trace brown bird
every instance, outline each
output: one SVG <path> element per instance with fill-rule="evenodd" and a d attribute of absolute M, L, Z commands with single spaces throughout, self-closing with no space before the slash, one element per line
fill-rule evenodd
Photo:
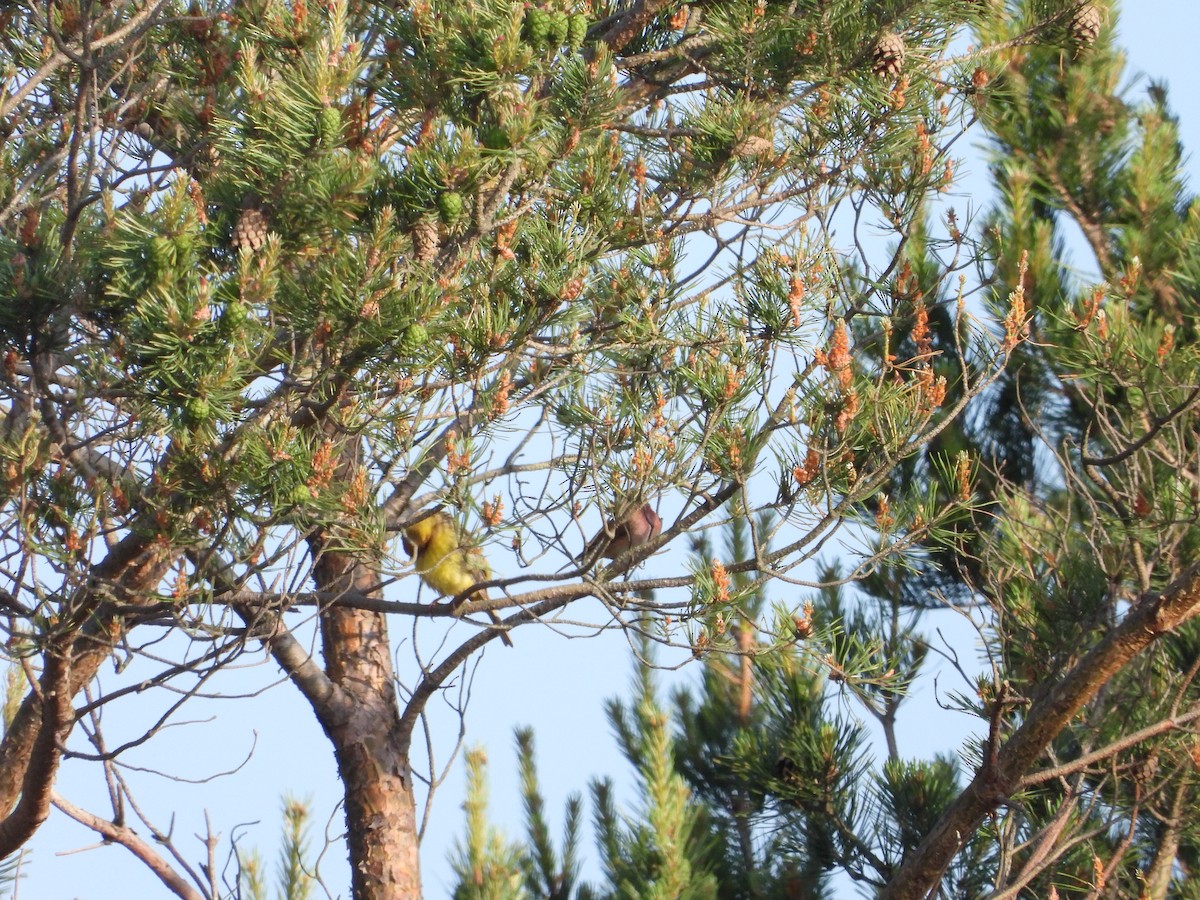
<path fill-rule="evenodd" d="M 594 558 L 599 547 L 604 547 L 598 556 L 609 559 L 616 559 L 629 550 L 645 544 L 655 539 L 661 532 L 662 520 L 649 503 L 645 503 L 632 514 L 618 523 L 614 520 L 610 520 L 606 528 L 597 534 L 589 543 L 581 559 L 587 560 Z"/>
<path fill-rule="evenodd" d="M 426 584 L 441 595 L 454 598 L 481 582 L 492 578 L 491 569 L 481 550 L 465 541 L 454 519 L 440 510 L 413 523 L 404 530 L 402 541 L 405 551 L 414 558 L 416 572 Z M 458 603 L 484 601 L 488 599 L 487 590 L 477 590 Z M 502 625 L 503 621 L 494 610 L 486 610 L 492 622 Z M 502 630 L 499 635 L 506 646 L 514 646 L 507 632 Z"/>

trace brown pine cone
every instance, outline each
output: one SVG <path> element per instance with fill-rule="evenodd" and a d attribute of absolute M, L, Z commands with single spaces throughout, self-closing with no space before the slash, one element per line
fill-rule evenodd
<path fill-rule="evenodd" d="M 906 49 L 904 40 L 900 35 L 893 32 L 889 32 L 880 36 L 873 51 L 872 71 L 876 76 L 890 78 L 898 77 L 902 71 Z"/>
<path fill-rule="evenodd" d="M 766 159 L 774 154 L 774 144 L 769 140 L 759 135 L 749 135 L 733 147 L 733 154 L 740 158 L 753 158 Z"/>
<path fill-rule="evenodd" d="M 1080 48 L 1089 47 L 1096 42 L 1103 23 L 1102 13 L 1096 5 L 1091 3 L 1086 3 L 1076 8 L 1072 16 L 1069 28 L 1072 42 Z"/>
<path fill-rule="evenodd" d="M 410 234 L 414 247 L 414 258 L 417 262 L 426 264 L 434 262 L 439 252 L 439 234 L 437 222 L 428 218 L 422 218 L 413 225 Z"/>
<path fill-rule="evenodd" d="M 260 209 L 254 206 L 243 209 L 234 228 L 233 237 L 233 245 L 236 250 L 245 247 L 254 252 L 261 248 L 265 242 L 269 229 L 269 223 L 266 217 Z"/>

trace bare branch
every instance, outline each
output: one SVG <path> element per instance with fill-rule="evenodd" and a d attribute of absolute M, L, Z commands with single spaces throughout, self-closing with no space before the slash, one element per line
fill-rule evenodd
<path fill-rule="evenodd" d="M 208 895 L 201 893 L 191 886 L 186 879 L 174 870 L 167 861 L 129 827 L 113 823 L 80 808 L 55 793 L 52 798 L 53 805 L 72 819 L 93 830 L 106 840 L 125 847 L 155 874 L 172 893 L 183 900 L 208 900 Z"/>

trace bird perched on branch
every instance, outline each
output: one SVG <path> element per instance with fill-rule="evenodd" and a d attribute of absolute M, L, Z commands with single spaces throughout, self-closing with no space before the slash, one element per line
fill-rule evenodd
<path fill-rule="evenodd" d="M 446 597 L 454 598 L 481 582 L 492 578 L 491 569 L 481 550 L 464 541 L 464 537 L 454 519 L 444 511 L 439 510 L 417 521 L 405 528 L 402 540 L 405 551 L 414 558 L 416 572 L 429 587 Z M 486 601 L 488 597 L 486 590 L 478 590 L 456 603 Z M 502 620 L 494 610 L 486 610 L 493 622 L 502 625 Z M 505 645 L 511 647 L 512 642 L 506 631 L 501 631 L 500 636 Z"/>
<path fill-rule="evenodd" d="M 649 503 L 644 503 L 630 515 L 621 521 L 610 520 L 607 526 L 590 541 L 581 558 L 587 560 L 595 558 L 598 548 L 603 547 L 599 554 L 601 558 L 616 559 L 629 550 L 635 548 L 655 539 L 661 532 L 662 520 Z"/>

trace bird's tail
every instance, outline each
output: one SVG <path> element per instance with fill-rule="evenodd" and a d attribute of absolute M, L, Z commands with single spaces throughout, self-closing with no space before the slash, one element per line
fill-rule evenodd
<path fill-rule="evenodd" d="M 510 648 L 514 646 L 507 629 L 503 624 L 503 619 L 493 610 L 488 610 L 488 614 L 493 623 L 501 627 L 500 634 L 500 638 L 505 645 Z"/>
<path fill-rule="evenodd" d="M 503 620 L 495 610 L 488 609 L 487 613 L 492 622 L 501 627 L 492 630 L 498 631 L 501 641 L 508 647 L 512 647 L 513 643 L 508 632 L 508 628 L 504 625 Z M 477 592 L 469 597 L 452 604 L 452 609 L 458 611 L 458 615 L 463 615 L 459 609 L 468 599 L 472 602 L 485 601 L 488 599 L 486 592 Z"/>

